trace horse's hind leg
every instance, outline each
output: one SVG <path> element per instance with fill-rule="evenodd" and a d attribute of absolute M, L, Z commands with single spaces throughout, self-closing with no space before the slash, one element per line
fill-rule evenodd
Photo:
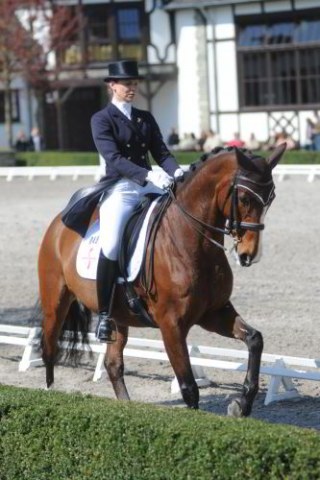
<path fill-rule="evenodd" d="M 105 367 L 107 371 L 108 375 L 113 387 L 117 399 L 122 400 L 130 400 L 124 379 L 124 368 L 123 351 L 126 345 L 128 337 L 128 327 L 118 326 L 117 333 L 116 341 L 112 343 L 107 345 L 107 351 L 105 359 Z"/>
<path fill-rule="evenodd" d="M 41 304 L 43 313 L 42 334 L 42 356 L 46 369 L 46 384 L 48 389 L 53 384 L 54 380 L 54 367 L 58 350 L 58 341 L 64 321 L 68 312 L 72 300 L 69 292 L 62 281 L 52 285 L 52 284 L 45 289 L 44 285 L 40 285 L 40 290 Z"/>
<path fill-rule="evenodd" d="M 247 416 L 251 413 L 253 402 L 259 388 L 259 377 L 261 358 L 263 347 L 263 339 L 261 333 L 250 326 L 241 318 L 232 305 L 229 301 L 223 308 L 217 311 L 208 311 L 198 324 L 207 330 L 212 331 L 224 336 L 241 340 L 248 346 L 248 364 L 247 371 L 243 387 L 242 396 L 232 402 L 229 406 L 228 411 L 229 415 L 236 416 Z"/>

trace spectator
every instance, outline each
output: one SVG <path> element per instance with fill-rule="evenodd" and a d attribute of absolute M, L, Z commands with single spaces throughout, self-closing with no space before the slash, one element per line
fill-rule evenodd
<path fill-rule="evenodd" d="M 207 138 L 207 133 L 206 131 L 202 131 L 198 140 L 197 145 L 197 150 L 202 151 L 203 151 L 203 146 Z"/>
<path fill-rule="evenodd" d="M 222 143 L 220 138 L 219 135 L 212 130 L 210 129 L 207 133 L 207 137 L 205 142 L 204 143 L 203 147 L 203 151 L 207 153 L 212 151 L 213 149 L 217 147 L 222 146 Z"/>
<path fill-rule="evenodd" d="M 297 144 L 296 143 L 288 134 L 284 129 L 283 131 L 277 134 L 275 139 L 274 148 L 284 143 L 287 145 L 286 150 L 293 150 L 297 148 Z"/>
<path fill-rule="evenodd" d="M 20 130 L 17 136 L 17 138 L 15 144 L 15 150 L 21 152 L 28 151 L 30 145 L 25 133 L 23 130 Z"/>
<path fill-rule="evenodd" d="M 193 151 L 197 150 L 197 145 L 198 143 L 194 133 L 185 133 L 182 139 L 176 147 L 177 150 L 188 151 Z"/>
<path fill-rule="evenodd" d="M 167 145 L 170 147 L 174 147 L 178 145 L 180 140 L 179 137 L 178 133 L 177 133 L 175 128 L 172 128 L 167 140 Z"/>
<path fill-rule="evenodd" d="M 306 135 L 304 147 L 307 150 L 315 150 L 314 140 L 315 132 L 315 124 L 312 120 L 311 118 L 307 118 L 306 121 L 306 131 L 305 135 Z"/>
<path fill-rule="evenodd" d="M 249 140 L 245 143 L 246 148 L 252 151 L 258 150 L 261 148 L 261 144 L 260 143 L 256 138 L 254 133 L 251 133 L 250 136 Z"/>
<path fill-rule="evenodd" d="M 240 139 L 240 134 L 237 132 L 234 133 L 234 138 L 228 142 L 227 141 L 227 146 L 231 147 L 235 147 L 242 148 L 245 146 L 245 142 L 244 141 Z"/>
<path fill-rule="evenodd" d="M 314 146 L 316 151 L 320 151 L 320 117 L 318 111 L 315 111 L 314 113 L 315 117 L 314 124 L 314 132 L 313 130 L 314 136 L 313 135 Z"/>
<path fill-rule="evenodd" d="M 29 146 L 31 151 L 41 151 L 44 149 L 43 146 L 43 140 L 37 127 L 33 127 L 31 131 L 31 134 L 29 142 Z"/>

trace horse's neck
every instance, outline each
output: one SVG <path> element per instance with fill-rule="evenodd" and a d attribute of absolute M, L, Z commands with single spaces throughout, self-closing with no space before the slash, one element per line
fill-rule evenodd
<path fill-rule="evenodd" d="M 220 226 L 223 220 L 217 206 L 217 188 L 219 184 L 230 177 L 230 170 L 234 171 L 232 159 L 228 158 L 224 155 L 219 155 L 219 157 L 208 160 L 201 165 L 195 172 L 191 173 L 190 178 L 186 180 L 185 186 L 183 183 L 177 193 L 177 200 L 188 212 L 200 220 L 211 225 Z"/>

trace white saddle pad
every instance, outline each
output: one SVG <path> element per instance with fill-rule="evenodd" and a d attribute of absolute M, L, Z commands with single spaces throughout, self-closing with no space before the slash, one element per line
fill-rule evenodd
<path fill-rule="evenodd" d="M 100 243 L 100 228 L 99 219 L 91 225 L 81 243 L 78 252 L 76 262 L 76 269 L 78 274 L 83 278 L 95 280 L 96 278 L 97 266 L 101 248 Z M 143 223 L 132 258 L 130 259 L 128 267 L 128 281 L 133 281 L 138 276 L 141 266 L 146 238 L 147 228 L 151 214 L 157 203 L 160 197 L 152 202 Z"/>

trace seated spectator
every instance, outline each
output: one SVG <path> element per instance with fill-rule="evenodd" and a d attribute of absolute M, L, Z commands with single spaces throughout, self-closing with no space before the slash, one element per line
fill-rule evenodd
<path fill-rule="evenodd" d="M 214 148 L 221 146 L 222 146 L 222 143 L 220 138 L 219 135 L 212 130 L 210 130 L 207 132 L 207 136 L 206 140 L 203 145 L 203 151 L 207 153 L 211 152 Z"/>
<path fill-rule="evenodd" d="M 202 131 L 198 140 L 197 150 L 202 151 L 203 151 L 203 146 L 207 138 L 207 133 L 206 131 Z"/>
<path fill-rule="evenodd" d="M 167 143 L 168 147 L 174 147 L 179 144 L 179 140 L 180 141 L 178 133 L 177 133 L 175 128 L 172 128 L 167 140 Z"/>
<path fill-rule="evenodd" d="M 234 138 L 228 142 L 227 143 L 226 145 L 230 147 L 235 147 L 242 148 L 245 146 L 245 142 L 244 141 L 240 139 L 240 134 L 237 132 L 234 133 Z"/>
<path fill-rule="evenodd" d="M 252 151 L 258 150 L 261 148 L 261 144 L 260 143 L 256 138 L 254 133 L 251 133 L 250 136 L 249 140 L 246 142 L 245 143 L 246 148 Z"/>
<path fill-rule="evenodd" d="M 15 144 L 15 150 L 21 152 L 27 151 L 29 150 L 30 144 L 28 140 L 24 131 L 22 130 L 18 132 L 17 138 Z"/>
<path fill-rule="evenodd" d="M 196 151 L 198 143 L 194 133 L 185 133 L 182 139 L 176 147 L 175 149 L 177 150 L 188 151 Z"/>
<path fill-rule="evenodd" d="M 280 145 L 284 143 L 288 144 L 287 145 L 286 150 L 293 150 L 297 148 L 297 145 L 295 141 L 289 136 L 285 130 L 284 130 L 281 132 L 276 134 L 274 146 L 273 147 L 275 148 Z"/>
<path fill-rule="evenodd" d="M 32 151 L 42 151 L 44 148 L 43 140 L 37 127 L 33 127 L 31 131 L 31 134 L 29 142 L 29 149 Z"/>

